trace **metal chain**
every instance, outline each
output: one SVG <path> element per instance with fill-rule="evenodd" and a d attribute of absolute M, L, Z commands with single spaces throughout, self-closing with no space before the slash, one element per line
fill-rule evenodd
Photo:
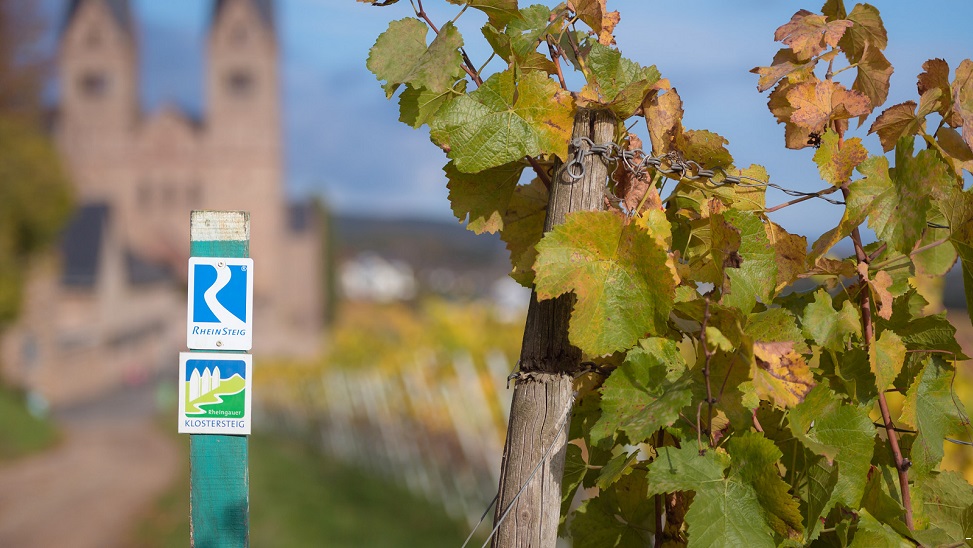
<path fill-rule="evenodd" d="M 680 153 L 673 151 L 661 156 L 650 156 L 640 149 L 628 150 L 613 142 L 596 144 L 588 137 L 573 138 L 569 144 L 574 153 L 574 158 L 566 165 L 566 175 L 574 181 L 581 179 L 585 173 L 584 160 L 591 155 L 601 156 L 605 161 L 617 165 L 619 160 L 626 170 L 635 174 L 645 173 L 650 168 L 672 178 L 691 180 L 705 180 L 716 187 L 733 185 L 742 188 L 773 188 L 791 196 L 798 197 L 818 198 L 835 205 L 845 205 L 844 201 L 833 199 L 818 193 L 804 192 L 786 188 L 768 181 L 763 181 L 747 176 L 734 176 L 721 169 L 715 170 L 705 168 L 696 161 L 684 159 Z M 712 180 L 718 174 L 724 175 L 722 179 L 717 181 Z"/>

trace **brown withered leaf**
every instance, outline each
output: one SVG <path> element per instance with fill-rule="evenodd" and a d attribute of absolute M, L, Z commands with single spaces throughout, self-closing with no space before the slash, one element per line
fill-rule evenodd
<path fill-rule="evenodd" d="M 776 53 L 770 67 L 755 67 L 749 71 L 759 75 L 758 83 L 757 87 L 759 92 L 763 92 L 772 87 L 783 78 L 799 71 L 805 71 L 809 69 L 809 65 L 805 62 L 799 61 L 792 50 L 788 48 L 782 48 Z"/>
<path fill-rule="evenodd" d="M 942 115 L 946 115 L 951 106 L 950 101 L 952 94 L 949 79 L 949 65 L 945 60 L 938 58 L 925 61 L 922 66 L 923 72 L 918 75 L 917 80 L 917 89 L 920 96 L 924 95 L 930 90 L 936 89 L 940 90 L 940 97 L 943 99 L 938 106 L 937 111 Z"/>
<path fill-rule="evenodd" d="M 788 149 L 800 149 L 811 146 L 812 130 L 793 123 L 789 120 L 796 110 L 787 99 L 787 94 L 797 85 L 783 79 L 769 95 L 768 107 L 779 123 L 785 124 L 785 144 Z"/>
<path fill-rule="evenodd" d="M 858 62 L 858 75 L 852 86 L 853 90 L 864 93 L 870 100 L 873 109 L 883 104 L 888 97 L 891 76 L 894 70 L 891 64 L 879 48 L 867 45 L 861 58 Z M 865 121 L 863 116 L 859 123 Z"/>
<path fill-rule="evenodd" d="M 757 341 L 753 345 L 754 361 L 752 369 L 753 383 L 759 397 L 783 408 L 791 408 L 801 403 L 816 384 L 812 374 L 803 356 L 794 350 L 794 341 L 772 343 Z"/>
<path fill-rule="evenodd" d="M 651 182 L 645 171 L 633 172 L 627 169 L 624 162 L 617 162 L 613 176 L 616 182 L 615 193 L 625 206 L 626 211 L 634 211 L 645 196 Z M 637 135 L 629 133 L 625 150 L 632 151 L 641 151 L 643 146 L 641 139 Z M 636 152 L 635 164 L 642 160 L 641 152 Z"/>
<path fill-rule="evenodd" d="M 904 136 L 917 134 L 921 126 L 922 120 L 915 115 L 917 104 L 913 101 L 908 101 L 888 108 L 879 115 L 868 130 L 868 134 L 877 133 L 884 151 L 888 152 L 894 148 L 898 140 Z"/>
<path fill-rule="evenodd" d="M 853 23 L 847 20 L 827 21 L 825 16 L 814 14 L 806 10 L 800 10 L 792 17 L 790 21 L 777 29 L 775 33 L 775 39 L 787 45 L 792 49 L 799 60 L 808 60 L 820 53 L 826 48 L 836 46 L 845 32 Z"/>
<path fill-rule="evenodd" d="M 769 221 L 764 224 L 768 239 L 775 252 L 775 259 L 777 266 L 777 286 L 775 291 L 779 291 L 790 284 L 806 271 L 807 237 L 791 234 L 775 223 Z"/>
<path fill-rule="evenodd" d="M 617 11 L 612 11 L 610 12 L 606 12 L 602 20 L 602 28 L 598 35 L 598 40 L 602 45 L 607 46 L 615 44 L 614 30 L 620 21 L 620 13 Z"/>
<path fill-rule="evenodd" d="M 878 271 L 869 282 L 869 285 L 873 295 L 878 315 L 887 321 L 891 318 L 892 310 L 893 297 L 890 292 L 889 289 L 893 281 L 890 274 L 885 271 Z"/>
<path fill-rule="evenodd" d="M 811 81 L 798 84 L 787 92 L 787 100 L 795 109 L 790 118 L 790 122 L 816 133 L 823 133 L 828 123 L 834 120 L 843 120 L 864 115 L 871 111 L 871 103 L 868 97 L 860 92 L 847 89 L 840 84 L 829 80 L 822 81 Z"/>
<path fill-rule="evenodd" d="M 973 150 L 973 60 L 964 59 L 956 69 L 955 79 L 952 85 L 953 112 L 962 119 L 962 135 L 968 146 Z"/>
<path fill-rule="evenodd" d="M 815 262 L 812 268 L 802 277 L 822 275 L 851 278 L 856 275 L 855 263 L 850 260 L 842 260 L 825 257 L 819 257 Z"/>
<path fill-rule="evenodd" d="M 618 11 L 608 12 L 606 4 L 606 0 L 572 0 L 568 2 L 569 7 L 575 11 L 576 15 L 598 35 L 600 43 L 606 47 L 616 42 L 612 33 L 620 20 L 620 15 Z"/>
<path fill-rule="evenodd" d="M 677 92 L 676 87 L 660 95 L 658 92 L 650 93 L 646 98 L 642 106 L 652 145 L 652 153 L 657 157 L 672 151 L 677 138 L 683 134 L 682 123 L 683 111 L 681 99 Z"/>
<path fill-rule="evenodd" d="M 943 150 L 947 154 L 955 172 L 959 173 L 964 169 L 969 172 L 973 173 L 973 152 L 956 130 L 946 127 L 942 127 L 937 132 L 935 137 L 937 142 Z"/>

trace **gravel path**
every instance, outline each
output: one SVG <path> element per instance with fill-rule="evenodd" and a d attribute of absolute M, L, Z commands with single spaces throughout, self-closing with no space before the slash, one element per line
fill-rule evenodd
<path fill-rule="evenodd" d="M 129 534 L 134 522 L 175 479 L 180 468 L 178 448 L 172 438 L 160 431 L 156 419 L 152 383 L 126 390 L 91 403 L 56 411 L 56 418 L 62 429 L 63 439 L 59 445 L 45 452 L 0 466 L 0 547 L 35 548 L 64 547 L 73 548 L 108 548 L 120 546 Z"/>

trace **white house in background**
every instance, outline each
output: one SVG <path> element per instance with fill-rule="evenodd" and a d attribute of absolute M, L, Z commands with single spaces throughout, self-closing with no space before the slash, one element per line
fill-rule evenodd
<path fill-rule="evenodd" d="M 410 300 L 417 295 L 417 283 L 413 270 L 407 263 L 400 261 L 390 261 L 376 254 L 365 253 L 343 263 L 340 269 L 341 290 L 346 297 L 352 300 L 366 300 L 386 303 L 394 301 Z"/>

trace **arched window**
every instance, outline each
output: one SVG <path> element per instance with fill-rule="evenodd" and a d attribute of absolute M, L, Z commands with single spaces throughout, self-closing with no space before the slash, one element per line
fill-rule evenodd
<path fill-rule="evenodd" d="M 229 71 L 225 78 L 225 84 L 231 96 L 239 98 L 246 98 L 252 95 L 255 87 L 255 81 L 251 72 L 245 69 L 237 68 Z"/>
<path fill-rule="evenodd" d="M 109 76 L 103 72 L 91 70 L 84 73 L 78 78 L 78 86 L 83 96 L 89 98 L 101 98 L 107 95 L 110 84 Z"/>

